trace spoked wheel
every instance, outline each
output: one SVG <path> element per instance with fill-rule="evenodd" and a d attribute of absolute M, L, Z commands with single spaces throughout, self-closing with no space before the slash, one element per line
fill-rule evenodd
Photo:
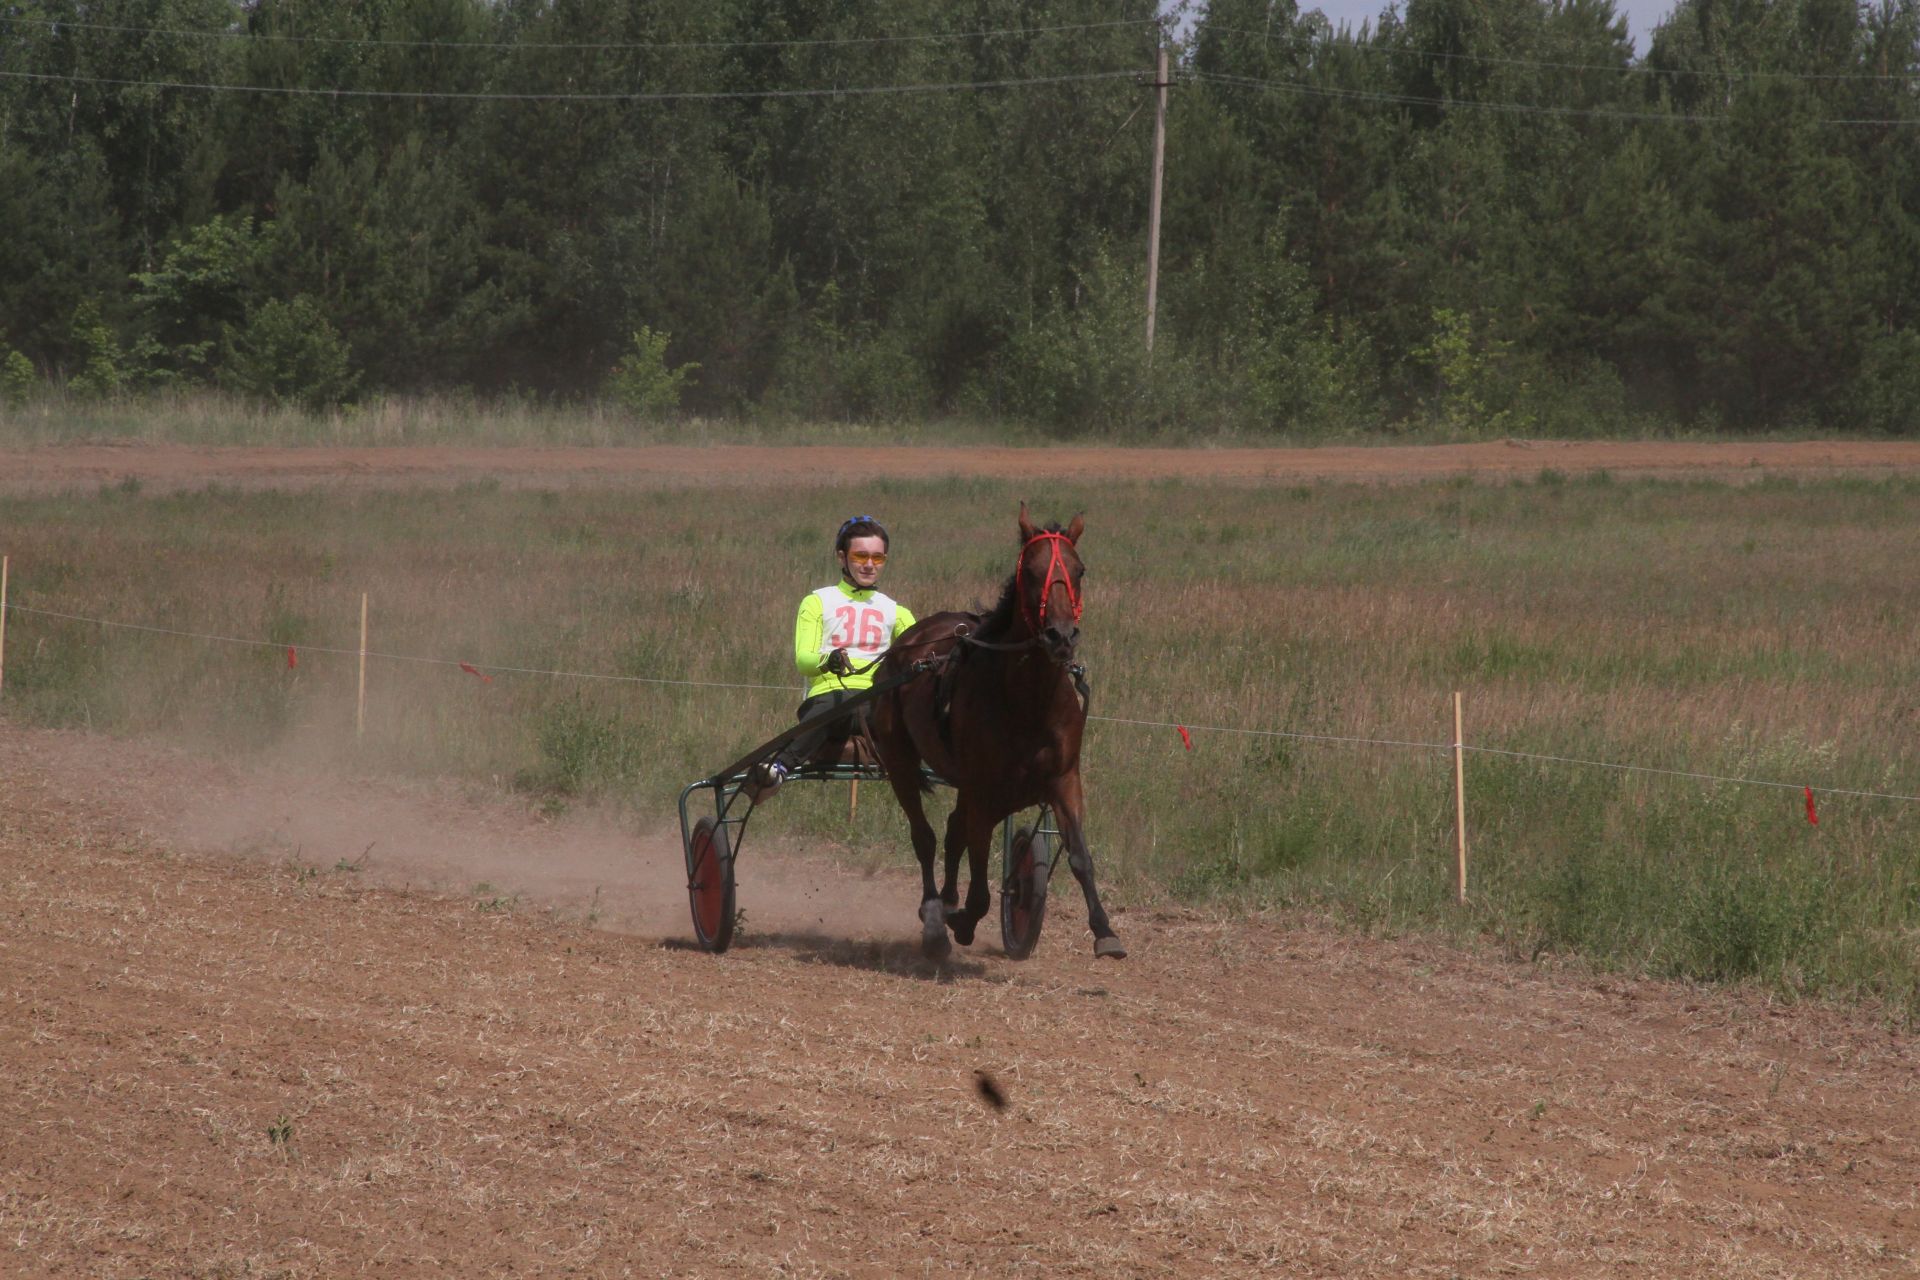
<path fill-rule="evenodd" d="M 1022 827 L 1013 836 L 1006 850 L 1006 873 L 1001 895 L 1001 921 L 1004 949 L 1009 958 L 1019 960 L 1028 958 L 1038 942 L 1044 921 L 1051 856 L 1050 837 L 1045 834 L 1036 835 L 1034 827 Z"/>
<path fill-rule="evenodd" d="M 712 817 L 703 817 L 694 825 L 687 848 L 688 889 L 696 938 L 702 948 L 713 953 L 725 952 L 733 939 L 735 920 L 735 894 L 734 865 L 725 830 Z"/>

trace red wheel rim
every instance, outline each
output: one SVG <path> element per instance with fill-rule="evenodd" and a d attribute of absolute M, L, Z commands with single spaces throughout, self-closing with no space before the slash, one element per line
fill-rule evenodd
<path fill-rule="evenodd" d="M 695 829 L 692 839 L 692 874 L 689 889 L 696 926 L 703 939 L 717 938 L 723 922 L 726 894 L 725 877 L 714 847 L 712 829 L 703 825 Z"/>

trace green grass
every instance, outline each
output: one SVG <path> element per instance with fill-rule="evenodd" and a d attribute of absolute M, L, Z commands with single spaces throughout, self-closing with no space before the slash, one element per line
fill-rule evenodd
<path fill-rule="evenodd" d="M 1594 481 L 1546 475 L 1510 485 L 1244 487 L 897 482 L 802 491 L 516 492 L 489 485 L 408 494 L 100 493 L 0 500 L 16 604 L 270 642 L 242 648 L 16 614 L 9 621 L 5 712 L 25 722 L 180 737 L 238 752 L 329 753 L 359 769 L 484 779 L 552 808 L 592 800 L 666 820 L 679 788 L 789 723 L 799 695 L 786 660 L 793 607 L 826 574 L 828 532 L 852 509 L 881 512 L 896 537 L 886 586 L 919 612 L 991 597 L 1014 558 L 1013 510 L 1024 496 L 1045 516 L 1088 511 L 1086 641 L 1097 714 L 1209 726 L 1440 743 L 1451 737 L 1450 692 L 1465 691 L 1469 742 L 1509 750 L 1780 781 L 1779 790 L 1476 753 L 1468 758 L 1473 901 L 1452 906 L 1452 788 L 1446 752 L 1195 731 L 1190 753 L 1173 730 L 1096 722 L 1085 761 L 1097 858 L 1121 902 L 1160 897 L 1320 912 L 1361 927 L 1489 938 L 1520 956 L 1580 955 L 1601 966 L 1885 1003 L 1908 1017 L 1920 1012 L 1920 804 L 1826 796 L 1818 828 L 1807 824 L 1799 785 L 1919 794 L 1920 485 L 1910 480 Z M 797 789 L 760 821 L 869 860 L 906 863 L 904 823 L 884 793 L 864 797 L 850 824 L 844 788 Z M 779 686 L 707 689 L 501 674 L 487 684 L 451 666 L 375 661 L 365 742 L 353 740 L 354 659 L 317 650 L 355 648 L 360 591 L 371 593 L 375 651 L 538 669 Z M 284 645 L 309 647 L 289 672 Z"/>

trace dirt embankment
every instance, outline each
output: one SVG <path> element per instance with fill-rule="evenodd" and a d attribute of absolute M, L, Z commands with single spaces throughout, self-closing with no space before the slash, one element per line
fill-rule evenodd
<path fill-rule="evenodd" d="M 480 447 L 446 446 L 292 447 L 157 445 L 131 443 L 0 449 L 0 492 L 49 492 L 137 480 L 160 491 L 220 484 L 249 488 L 412 488 L 494 480 L 517 488 L 598 485 L 661 487 L 843 483 L 849 478 L 850 450 L 844 446 Z M 1513 440 L 1469 445 L 1285 448 L 1175 448 L 858 446 L 857 473 L 862 478 L 905 479 L 971 476 L 1016 480 L 1038 476 L 1069 481 L 1185 479 L 1250 484 L 1333 479 L 1391 482 L 1469 474 L 1486 477 L 1533 475 L 1548 467 L 1572 475 L 1604 470 L 1623 475 L 1920 471 L 1920 442 L 1568 442 Z"/>
<path fill-rule="evenodd" d="M 1007 962 L 992 930 L 944 971 L 914 954 L 913 880 L 755 854 L 742 869 L 743 943 L 722 958 L 686 950 L 676 839 L 589 821 L 546 823 L 495 797 L 218 765 L 159 749 L 0 723 L 0 1273 L 25 1276 L 660 1275 L 1079 1275 L 1550 1276 L 1777 1277 L 1911 1275 L 1920 1256 L 1920 1083 L 1912 1038 L 1860 1016 L 1654 983 L 1580 977 L 1426 945 L 1135 908 L 1116 917 L 1134 952 L 1120 965 L 1092 959 L 1075 894 L 1058 898 L 1036 958 Z M 978 1071 L 998 1082 L 1005 1110 L 982 1100 Z"/>

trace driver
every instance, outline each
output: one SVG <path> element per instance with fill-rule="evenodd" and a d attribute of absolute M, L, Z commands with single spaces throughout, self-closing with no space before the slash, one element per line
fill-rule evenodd
<path fill-rule="evenodd" d="M 795 626 L 795 663 L 807 683 L 805 697 L 797 711 L 801 721 L 872 686 L 872 669 L 896 637 L 916 622 L 910 610 L 876 589 L 891 546 L 887 532 L 871 515 L 859 515 L 842 522 L 835 539 L 835 553 L 840 571 L 840 581 L 807 594 L 800 603 Z M 790 774 L 834 736 L 846 732 L 845 722 L 829 722 L 785 744 L 773 757 L 755 766 L 749 782 L 750 797 L 756 802 L 774 792 Z"/>

